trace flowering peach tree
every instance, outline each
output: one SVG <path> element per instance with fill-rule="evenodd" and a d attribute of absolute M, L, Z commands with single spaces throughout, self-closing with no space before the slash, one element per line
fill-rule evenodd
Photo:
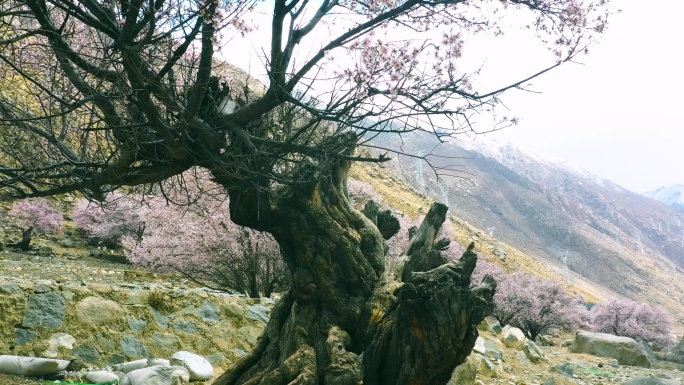
<path fill-rule="evenodd" d="M 641 339 L 650 343 L 656 348 L 660 349 L 664 347 L 672 345 L 676 342 L 672 322 L 668 314 L 660 308 L 652 307 L 646 303 L 616 298 L 610 298 L 597 303 L 591 310 L 591 324 L 594 331 Z"/>

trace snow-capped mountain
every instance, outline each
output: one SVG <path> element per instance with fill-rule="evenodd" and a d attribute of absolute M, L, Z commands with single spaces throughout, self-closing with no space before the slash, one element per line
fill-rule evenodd
<path fill-rule="evenodd" d="M 658 201 L 662 202 L 675 208 L 680 211 L 684 212 L 684 185 L 680 184 L 668 187 L 661 187 L 653 191 L 647 192 L 642 195 Z"/>
<path fill-rule="evenodd" d="M 668 290 L 653 280 L 667 280 L 665 274 L 684 274 L 684 213 L 573 166 L 508 144 L 477 139 L 475 144 L 464 141 L 454 141 L 437 146 L 435 137 L 427 134 L 404 135 L 403 142 L 389 136 L 378 135 L 371 143 L 375 146 L 398 150 L 408 154 L 429 154 L 430 167 L 410 156 L 398 156 L 399 164 L 396 168 L 402 172 L 402 177 L 423 193 L 447 204 L 452 215 L 492 234 L 496 239 L 549 263 L 558 265 L 561 253 L 566 257 L 569 269 L 580 276 L 630 298 L 658 297 L 656 302 L 665 303 L 676 297 L 677 303 L 684 304 L 684 296 Z M 439 184 L 434 177 L 435 172 L 441 174 Z"/>

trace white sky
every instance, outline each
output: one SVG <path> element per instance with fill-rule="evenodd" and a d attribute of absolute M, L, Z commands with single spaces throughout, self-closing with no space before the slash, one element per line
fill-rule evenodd
<path fill-rule="evenodd" d="M 577 58 L 584 64 L 567 64 L 533 81 L 533 89 L 542 94 L 513 91 L 504 94 L 502 100 L 511 111 L 510 115 L 522 118 L 520 125 L 490 135 L 510 141 L 514 144 L 557 159 L 567 161 L 638 193 L 675 184 L 684 184 L 684 86 L 684 57 L 680 19 L 684 13 L 684 0 L 613 0 L 614 7 L 622 9 L 622 13 L 613 15 L 609 28 L 599 43 L 590 47 L 590 55 Z M 553 60 L 532 36 L 523 32 L 512 32 L 500 37 L 480 38 L 466 43 L 464 51 L 465 64 L 478 65 L 485 63 L 479 85 L 494 87 L 520 78 L 542 68 Z M 243 68 L 259 68 L 261 45 L 268 40 L 269 31 L 265 25 L 246 39 L 237 39 L 233 41 L 244 55 L 230 55 L 227 60 Z M 486 132 L 490 119 L 480 119 L 476 128 Z M 223 52 L 236 53 L 233 48 Z"/>
<path fill-rule="evenodd" d="M 541 95 L 516 92 L 502 98 L 515 115 L 524 118 L 519 126 L 501 131 L 493 136 L 507 139 L 519 146 L 575 164 L 635 192 L 641 193 L 658 188 L 684 182 L 684 97 L 681 92 L 684 87 L 684 58 L 680 17 L 684 14 L 684 2 L 676 0 L 616 0 L 616 5 L 624 11 L 614 16 L 608 30 L 599 43 L 593 46 L 589 55 L 580 58 L 585 65 L 567 65 L 534 81 L 535 89 L 542 91 Z"/>

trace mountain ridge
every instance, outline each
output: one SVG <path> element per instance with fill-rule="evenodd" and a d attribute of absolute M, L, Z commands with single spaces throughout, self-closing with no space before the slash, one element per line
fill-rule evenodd
<path fill-rule="evenodd" d="M 655 190 L 644 193 L 642 195 L 660 202 L 673 207 L 679 211 L 684 212 L 684 184 L 675 184 L 677 185 L 667 186 L 669 187 L 663 186 Z"/>
<path fill-rule="evenodd" d="M 396 164 L 389 167 L 421 192 L 450 205 L 452 215 L 492 234 L 497 240 L 527 253 L 558 271 L 562 270 L 562 257 L 566 257 L 571 276 L 605 287 L 609 292 L 629 298 L 655 302 L 675 314 L 680 325 L 684 325 L 684 272 L 684 213 L 580 169 L 549 160 L 509 145 L 503 145 L 483 149 L 456 141 L 445 143 L 433 150 L 436 141 L 433 135 L 412 133 L 400 140 L 380 134 L 371 141 L 373 145 L 401 151 L 410 154 L 425 153 L 435 170 L 454 170 L 448 163 L 460 158 L 458 172 L 443 172 L 438 180 L 426 165 L 420 166 L 413 157 L 399 155 Z M 674 286 L 663 283 L 677 281 Z"/>

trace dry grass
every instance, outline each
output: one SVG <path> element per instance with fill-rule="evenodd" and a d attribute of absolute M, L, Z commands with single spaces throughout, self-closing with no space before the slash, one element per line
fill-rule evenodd
<path fill-rule="evenodd" d="M 50 382 L 48 381 L 40 381 L 36 379 L 14 376 L 0 373 L 0 384 L 5 385 L 39 385 Z"/>
<path fill-rule="evenodd" d="M 580 294 L 589 302 L 597 302 L 599 298 L 604 297 L 605 293 L 602 289 L 585 281 L 581 286 L 566 284 L 561 274 L 533 257 L 517 249 L 496 241 L 486 232 L 471 225 L 467 222 L 451 216 L 451 221 L 457 237 L 455 241 L 463 248 L 472 242 L 476 242 L 476 252 L 485 260 L 500 265 L 503 270 L 508 272 L 521 270 L 527 273 L 545 279 L 551 279 L 564 284 L 569 293 Z M 349 173 L 352 178 L 371 184 L 376 191 L 382 196 L 384 204 L 404 213 L 414 219 L 428 211 L 432 201 L 395 176 L 391 171 L 382 165 L 366 163 L 355 163 Z M 490 251 L 497 247 L 504 252 L 506 256 L 505 260 L 501 260 Z"/>

